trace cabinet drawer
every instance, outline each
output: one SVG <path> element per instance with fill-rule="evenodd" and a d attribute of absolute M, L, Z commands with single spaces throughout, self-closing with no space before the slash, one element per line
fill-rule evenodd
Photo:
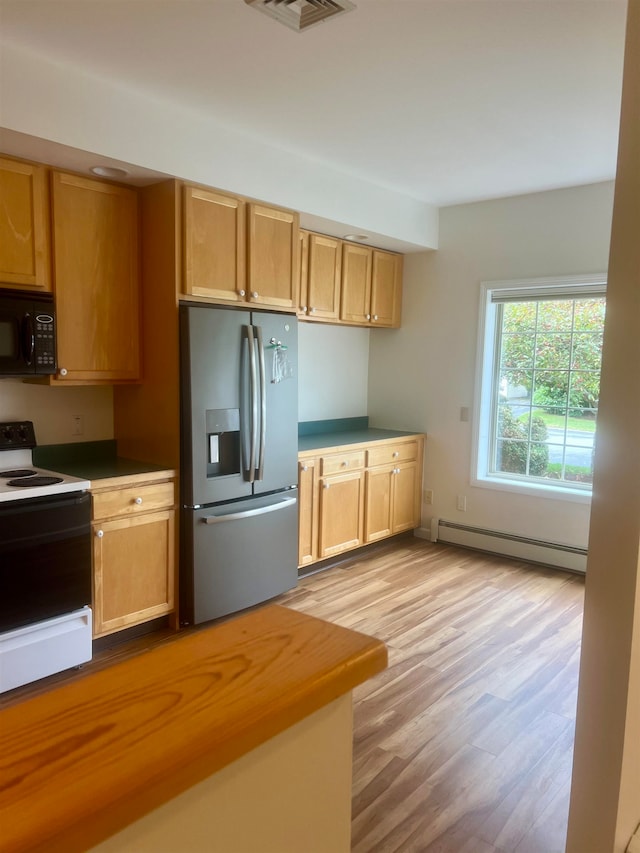
<path fill-rule="evenodd" d="M 364 467 L 365 454 L 363 450 L 331 455 L 321 457 L 321 474 L 326 475 L 339 473 L 343 473 L 347 471 L 360 469 Z"/>
<path fill-rule="evenodd" d="M 173 507 L 174 501 L 174 484 L 170 482 L 161 482 L 110 490 L 93 494 L 93 520 L 131 515 L 157 509 Z"/>
<path fill-rule="evenodd" d="M 398 462 L 410 461 L 417 459 L 418 449 L 418 441 L 411 441 L 400 444 L 392 444 L 383 446 L 375 447 L 367 451 L 367 467 L 373 467 Z"/>

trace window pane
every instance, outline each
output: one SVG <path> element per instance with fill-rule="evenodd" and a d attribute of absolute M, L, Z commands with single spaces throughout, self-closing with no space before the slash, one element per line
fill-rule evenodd
<path fill-rule="evenodd" d="M 517 302 L 515 303 L 508 303 L 503 306 L 503 329 L 506 334 L 514 332 L 521 333 L 534 330 L 536 325 L 537 307 L 537 302 Z"/>
<path fill-rule="evenodd" d="M 577 300 L 575 304 L 574 327 L 576 331 L 589 330 L 601 330 L 604 324 L 606 302 L 604 297 L 601 298 Z"/>
<path fill-rule="evenodd" d="M 570 379 L 570 388 L 569 401 L 571 406 L 575 408 L 581 408 L 585 410 L 592 410 L 598 406 L 600 387 L 600 376 L 599 372 L 591 371 L 572 371 Z"/>
<path fill-rule="evenodd" d="M 511 334 L 504 334 L 502 340 L 501 363 L 501 368 L 514 369 L 525 369 L 533 367 L 534 357 L 535 336 L 533 332 L 526 332 L 522 334 L 515 333 Z"/>
<path fill-rule="evenodd" d="M 573 300 L 565 301 L 546 301 L 538 303 L 538 316 L 537 327 L 539 332 L 552 331 L 570 331 L 572 327 L 573 315 Z"/>
<path fill-rule="evenodd" d="M 536 406 L 555 408 L 556 407 L 567 407 L 568 403 L 569 381 L 569 374 L 565 371 L 536 371 L 534 379 L 534 386 L 533 401 Z"/>
<path fill-rule="evenodd" d="M 573 369 L 600 371 L 601 363 L 602 343 L 603 335 L 602 331 L 575 333 L 573 341 L 573 349 L 571 363 Z"/>
<path fill-rule="evenodd" d="M 538 335 L 536 343 L 535 362 L 536 369 L 569 369 L 571 363 L 572 347 L 572 337 L 570 332 L 568 333 L 543 333 Z"/>

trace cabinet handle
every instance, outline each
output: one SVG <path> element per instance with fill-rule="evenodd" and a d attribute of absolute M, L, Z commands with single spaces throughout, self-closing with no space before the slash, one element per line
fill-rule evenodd
<path fill-rule="evenodd" d="M 60 368 L 59 372 L 60 376 L 65 376 L 68 374 L 68 370 L 65 368 Z"/>
<path fill-rule="evenodd" d="M 104 534 L 104 530 L 100 529 L 96 531 L 96 537 L 100 539 L 103 538 Z"/>
<path fill-rule="evenodd" d="M 399 455 L 399 453 L 400 452 L 396 451 L 392 453 L 393 458 L 397 458 Z"/>
<path fill-rule="evenodd" d="M 239 291 L 239 295 L 242 297 L 244 297 L 246 293 L 246 291 L 242 289 L 240 290 Z"/>
<path fill-rule="evenodd" d="M 137 505 L 142 505 L 143 501 L 144 500 L 140 497 L 136 497 L 133 502 Z"/>

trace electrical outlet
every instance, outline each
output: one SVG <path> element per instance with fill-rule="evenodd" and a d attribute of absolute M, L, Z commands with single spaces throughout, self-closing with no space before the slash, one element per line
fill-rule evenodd
<path fill-rule="evenodd" d="M 77 436 L 84 434 L 84 428 L 83 417 L 80 415 L 74 415 L 72 418 L 72 435 Z"/>
<path fill-rule="evenodd" d="M 457 511 L 467 512 L 467 500 L 466 496 L 462 495 L 457 495 Z"/>
<path fill-rule="evenodd" d="M 433 505 L 433 490 L 429 489 L 425 489 L 423 492 L 423 501 L 425 505 Z"/>
<path fill-rule="evenodd" d="M 460 406 L 460 422 L 469 422 L 469 417 L 470 413 L 469 406 Z"/>

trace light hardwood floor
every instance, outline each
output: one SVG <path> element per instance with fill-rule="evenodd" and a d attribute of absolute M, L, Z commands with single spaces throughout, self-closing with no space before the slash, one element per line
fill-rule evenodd
<path fill-rule="evenodd" d="M 280 603 L 383 639 L 389 650 L 390 668 L 355 691 L 354 726 L 353 853 L 498 853 L 563 853 L 565 844 L 571 770 L 584 583 L 579 576 L 410 538 L 385 546 L 374 554 L 302 579 L 297 589 L 279 599 Z"/>
<path fill-rule="evenodd" d="M 301 580 L 296 589 L 278 598 L 276 602 L 383 639 L 389 650 L 389 669 L 355 690 L 352 853 L 563 853 L 566 834 L 584 585 L 580 576 L 418 540 L 408 536 Z M 6 707 L 176 638 L 176 634 L 167 630 L 121 644 L 117 638 L 79 672 L 69 670 L 0 696 L 0 707 Z"/>

